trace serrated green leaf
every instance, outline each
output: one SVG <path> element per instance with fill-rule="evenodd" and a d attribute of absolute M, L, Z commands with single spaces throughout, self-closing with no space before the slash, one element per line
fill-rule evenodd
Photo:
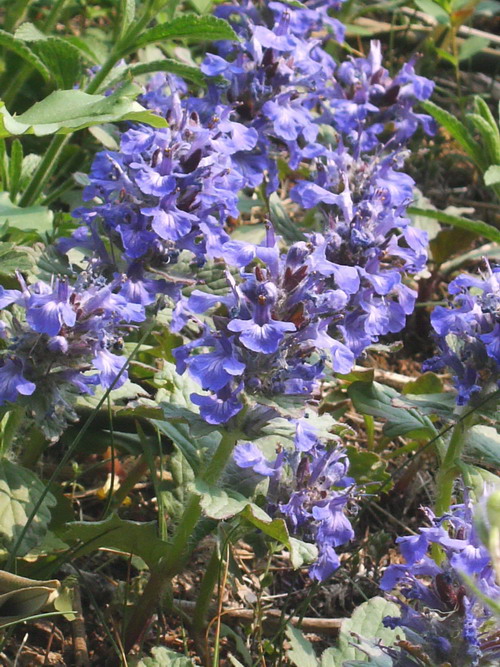
<path fill-rule="evenodd" d="M 175 18 L 170 22 L 158 25 L 144 32 L 141 36 L 138 41 L 130 50 L 134 50 L 155 42 L 172 39 L 194 39 L 207 41 L 214 40 L 226 40 L 239 41 L 238 37 L 227 21 L 211 16 L 200 17 L 195 14 L 185 14 Z"/>
<path fill-rule="evenodd" d="M 406 211 L 411 215 L 417 215 L 426 216 L 437 220 L 443 223 L 473 232 L 476 236 L 481 236 L 497 243 L 500 243 L 500 231 L 488 223 L 478 220 L 472 220 L 463 217 L 451 215 L 439 210 L 427 210 L 410 207 Z"/>
<path fill-rule="evenodd" d="M 51 77 L 51 72 L 38 56 L 21 40 L 16 38 L 14 35 L 3 30 L 0 30 L 0 46 L 1 46 L 12 51 L 28 63 L 41 74 L 46 81 L 49 81 Z"/>
<path fill-rule="evenodd" d="M 484 174 L 484 181 L 487 186 L 491 186 L 500 183 L 500 165 L 491 165 Z"/>
<path fill-rule="evenodd" d="M 27 42 L 31 42 L 42 41 L 48 39 L 48 36 L 36 27 L 33 23 L 29 22 L 23 22 L 17 29 L 14 35 L 16 39 Z"/>
<path fill-rule="evenodd" d="M 161 646 L 152 648 L 152 657 L 148 657 L 142 658 L 139 662 L 134 663 L 134 667 L 194 667 L 194 664 L 191 659 L 183 655 Z"/>
<path fill-rule="evenodd" d="M 13 227 L 23 230 L 35 230 L 40 233 L 48 231 L 52 229 L 53 214 L 51 210 L 46 207 L 39 205 L 22 208 L 12 203 L 8 193 L 0 192 L 0 224 L 7 223 Z M 0 267 L 0 271 L 5 272 L 2 267 Z"/>
<path fill-rule="evenodd" d="M 78 521 L 67 523 L 58 534 L 65 542 L 78 541 L 84 543 L 78 550 L 79 556 L 102 548 L 114 550 L 139 556 L 152 568 L 158 563 L 159 559 L 168 553 L 169 545 L 157 536 L 157 522 L 140 522 L 123 520 L 117 514 L 113 514 L 103 521 L 94 521 L 90 522 Z"/>
<path fill-rule="evenodd" d="M 55 91 L 19 116 L 12 117 L 1 101 L 0 104 L 0 137 L 25 134 L 26 133 L 41 136 L 58 133 L 66 134 L 93 125 L 109 122 L 117 122 L 127 120 L 132 120 L 152 125 L 156 127 L 163 127 L 167 125 L 166 120 L 148 111 L 138 103 L 120 95 L 119 93 L 106 97 L 102 95 L 90 95 L 80 90 L 73 89 Z"/>
<path fill-rule="evenodd" d="M 465 125 L 449 112 L 429 101 L 420 102 L 424 110 L 435 118 L 435 120 L 445 128 L 460 145 L 483 172 L 486 167 L 481 147 L 474 139 L 469 132 Z"/>
<path fill-rule="evenodd" d="M 318 661 L 312 644 L 306 638 L 301 631 L 290 624 L 287 624 L 286 632 L 290 645 L 290 649 L 288 649 L 286 653 L 289 660 L 297 667 L 318 667 Z"/>
<path fill-rule="evenodd" d="M 321 667 L 337 667 L 347 660 L 359 660 L 366 661 L 367 655 L 351 645 L 353 638 L 351 633 L 367 639 L 375 639 L 387 646 L 391 646 L 401 634 L 401 629 L 394 630 L 383 626 L 383 619 L 387 616 L 400 616 L 400 610 L 397 605 L 381 597 L 377 596 L 363 603 L 357 607 L 350 618 L 345 619 L 342 623 L 337 648 L 327 649 L 322 655 Z"/>
<path fill-rule="evenodd" d="M 11 554 L 26 524 L 27 520 L 44 491 L 44 484 L 33 472 L 3 458 L 0 462 L 0 548 L 5 554 Z M 17 548 L 17 556 L 23 556 L 41 542 L 51 518 L 50 508 L 57 504 L 54 496 L 49 492 L 45 497 L 35 517 Z"/>
<path fill-rule="evenodd" d="M 51 37 L 45 40 L 41 40 L 34 43 L 32 49 L 47 67 L 51 73 L 55 81 L 59 87 L 64 89 L 71 88 L 78 80 L 82 72 L 81 59 L 81 51 L 70 43 L 58 37 Z"/>

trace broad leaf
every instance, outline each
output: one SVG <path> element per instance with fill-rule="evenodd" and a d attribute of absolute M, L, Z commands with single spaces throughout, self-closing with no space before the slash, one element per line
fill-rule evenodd
<path fill-rule="evenodd" d="M 124 520 L 113 514 L 105 520 L 88 522 L 82 521 L 67 523 L 60 533 L 60 537 L 67 542 L 75 540 L 81 541 L 83 545 L 78 549 L 78 556 L 103 548 L 140 556 L 151 569 L 158 563 L 159 559 L 168 553 L 169 545 L 157 536 L 157 527 L 156 522 L 143 523 L 139 522 Z"/>
<path fill-rule="evenodd" d="M 0 101 L 0 137 L 25 134 L 34 134 L 38 136 L 59 133 L 65 134 L 94 125 L 109 122 L 132 120 L 152 125 L 156 127 L 164 127 L 168 124 L 164 119 L 146 110 L 136 102 L 116 94 L 106 97 L 102 95 L 90 95 L 82 91 L 74 89 L 55 91 L 42 101 L 38 102 L 22 114 L 13 118 Z"/>
<path fill-rule="evenodd" d="M 297 667 L 318 667 L 318 661 L 312 644 L 306 638 L 300 630 L 289 624 L 287 626 L 286 633 L 291 646 L 287 651 L 287 658 Z"/>
<path fill-rule="evenodd" d="M 413 410 L 404 409 L 393 406 L 393 399 L 400 397 L 396 390 L 378 383 L 355 382 L 348 387 L 348 393 L 356 408 L 360 413 L 370 415 L 387 420 L 383 428 L 384 434 L 390 438 L 410 434 L 415 437 L 433 437 L 436 433 L 430 421 Z"/>
<path fill-rule="evenodd" d="M 49 208 L 38 205 L 25 208 L 20 207 L 14 204 L 10 201 L 9 194 L 5 192 L 0 192 L 0 224 L 8 223 L 12 226 L 24 231 L 29 230 L 35 230 L 40 233 L 52 230 L 53 213 Z M 4 267 L 0 267 L 3 273 L 5 273 Z"/>
<path fill-rule="evenodd" d="M 14 275 L 16 270 L 23 272 L 30 271 L 33 267 L 33 261 L 27 252 L 22 252 L 23 249 L 19 246 L 16 246 L 14 243 L 0 242 L 0 274 L 10 278 Z"/>
<path fill-rule="evenodd" d="M 0 569 L 0 625 L 18 620 L 37 614 L 52 604 L 59 594 L 60 582 L 56 580 L 35 580 L 15 575 Z"/>
<path fill-rule="evenodd" d="M 474 425 L 467 431 L 466 446 L 466 454 L 474 458 L 479 464 L 490 465 L 500 470 L 500 435 L 494 427 L 483 425 Z"/>
<path fill-rule="evenodd" d="M 436 19 L 437 22 L 444 25 L 450 25 L 450 17 L 446 11 L 437 3 L 432 0 L 415 0 L 415 3 L 422 11 Z"/>
<path fill-rule="evenodd" d="M 490 40 L 488 38 L 480 36 L 472 36 L 465 40 L 460 46 L 458 56 L 458 60 L 461 61 L 468 59 L 479 53 L 484 49 L 490 44 Z"/>
<path fill-rule="evenodd" d="M 175 652 L 162 646 L 158 646 L 151 649 L 152 657 L 147 657 L 143 658 L 137 663 L 133 663 L 134 667 L 194 667 L 194 664 L 191 659 L 181 654 Z"/>
<path fill-rule="evenodd" d="M 17 543 L 35 506 L 45 490 L 44 484 L 33 472 L 3 458 L 0 462 L 0 548 L 4 555 L 11 554 L 14 547 L 17 546 L 17 556 L 23 556 L 41 542 L 51 518 L 50 508 L 56 504 L 56 500 L 50 492 L 46 494 L 34 518 L 19 544 Z"/>
<path fill-rule="evenodd" d="M 328 649 L 323 653 L 321 663 L 322 667 L 337 667 L 347 660 L 366 660 L 366 654 L 352 646 L 353 633 L 367 639 L 376 639 L 386 646 L 391 646 L 402 633 L 400 629 L 394 630 L 383 626 L 383 619 L 387 616 L 400 616 L 400 611 L 397 605 L 381 597 L 376 596 L 357 607 L 350 618 L 345 619 L 342 623 L 337 648 Z"/>
<path fill-rule="evenodd" d="M 238 37 L 227 21 L 211 16 L 200 17 L 195 14 L 185 14 L 175 18 L 170 22 L 158 25 L 144 32 L 131 50 L 135 50 L 148 44 L 171 39 L 192 39 L 208 41 L 211 40 L 225 40 L 238 41 Z"/>
<path fill-rule="evenodd" d="M 200 504 L 205 515 L 210 518 L 218 520 L 225 520 L 239 514 L 249 503 L 248 499 L 234 492 L 230 495 L 224 490 L 212 485 L 210 485 L 198 479 L 194 483 L 192 488 L 193 492 L 200 496 Z"/>

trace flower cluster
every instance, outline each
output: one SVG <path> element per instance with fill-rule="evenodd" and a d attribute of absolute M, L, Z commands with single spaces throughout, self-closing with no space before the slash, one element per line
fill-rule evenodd
<path fill-rule="evenodd" d="M 309 418 L 301 418 L 292 421 L 295 430 L 293 446 L 290 450 L 280 450 L 274 461 L 268 460 L 256 444 L 250 442 L 238 445 L 234 453 L 235 462 L 242 468 L 251 468 L 255 472 L 270 479 L 268 496 L 269 510 L 274 516 L 284 515 L 291 533 L 317 545 L 318 556 L 309 571 L 311 578 L 320 581 L 326 580 L 338 569 L 340 562 L 336 549 L 350 541 L 355 535 L 348 517 L 348 510 L 353 498 L 354 480 L 348 476 L 349 462 L 344 450 L 335 442 L 333 447 L 324 444 L 324 438 L 319 438 L 317 430 Z"/>
<path fill-rule="evenodd" d="M 148 126 L 132 127 L 121 136 L 120 151 L 104 151 L 96 155 L 89 178 L 91 183 L 84 189 L 84 198 L 92 204 L 78 209 L 73 214 L 85 222 L 70 239 L 61 241 L 59 246 L 63 251 L 74 245 L 85 248 L 99 270 L 119 268 L 127 277 L 121 289 L 128 300 L 145 305 L 151 304 L 159 293 L 179 297 L 179 283 L 163 272 L 166 267 L 176 263 L 181 252 L 186 250 L 199 266 L 208 258 L 219 256 L 221 244 L 229 238 L 223 227 L 229 217 L 238 218 L 238 192 L 247 185 L 247 178 L 235 168 L 234 160 L 239 151 L 251 151 L 257 143 L 257 132 L 231 120 L 229 108 L 214 106 L 207 123 L 201 123 L 197 112 L 187 108 L 186 100 L 181 100 L 175 88 L 179 85 L 174 77 L 170 78 L 174 92 L 164 95 L 165 75 L 157 75 L 145 94 L 146 102 L 156 110 L 161 103 L 161 112 L 169 120 L 169 127 L 159 129 Z M 101 236 L 109 240 L 112 250 L 102 242 Z"/>
<path fill-rule="evenodd" d="M 146 315 L 142 306 L 127 300 L 119 291 L 123 282 L 118 278 L 109 283 L 83 272 L 73 286 L 64 278 L 54 278 L 50 284 L 40 281 L 30 286 L 19 276 L 21 290 L 7 290 L 0 286 L 0 308 L 4 317 L 0 322 L 0 335 L 5 346 L 0 352 L 0 405 L 30 396 L 25 402 L 35 420 L 50 439 L 57 439 L 66 425 L 66 420 L 76 418 L 71 405 L 77 394 L 92 393 L 96 385 L 106 388 L 123 384 L 128 376 L 124 371 L 116 381 L 125 361 L 124 357 L 115 353 L 123 348 L 123 335 L 133 324 L 143 322 Z M 12 305 L 11 311 L 3 310 Z"/>
<path fill-rule="evenodd" d="M 340 243 L 335 234 L 311 234 L 307 241 L 292 244 L 284 254 L 270 225 L 266 240 L 260 247 L 234 240 L 223 245 L 223 252 L 227 262 L 240 268 L 240 282 L 228 274 L 229 288 L 225 295 L 194 291 L 185 304 L 186 314 L 202 313 L 216 306 L 212 319 L 213 327 L 200 321 L 201 337 L 173 351 L 180 374 L 187 369 L 201 387 L 213 394 L 193 398 L 201 407 L 201 415 L 211 423 L 224 423 L 243 407 L 239 396 L 245 392 L 250 396 L 300 395 L 308 398 L 316 391 L 328 359 L 334 372 L 349 373 L 357 356 L 370 344 L 389 332 L 397 332 L 404 326 L 405 318 L 413 309 L 415 293 L 402 283 L 400 272 L 390 269 L 377 273 L 370 271 L 377 260 L 346 264 L 335 262 Z"/>
<path fill-rule="evenodd" d="M 406 601 L 395 599 L 401 608 L 401 617 L 389 617 L 384 620 L 386 626 L 403 628 L 408 641 L 412 646 L 419 647 L 429 664 L 449 664 L 457 667 L 493 663 L 500 658 L 500 644 L 494 634 L 495 624 L 491 611 L 475 592 L 469 590 L 465 584 L 462 575 L 470 577 L 479 593 L 493 600 L 499 600 L 500 586 L 495 577 L 491 554 L 480 539 L 473 520 L 471 500 L 467 499 L 465 503 L 453 507 L 448 515 L 438 518 L 428 509 L 424 510 L 431 526 L 419 529 L 418 535 L 398 538 L 400 550 L 407 563 L 389 565 L 381 582 L 381 589 L 390 592 L 397 584 Z M 438 565 L 427 553 L 432 544 L 441 549 L 445 559 Z M 411 661 L 411 656 L 402 645 L 401 661 L 396 665 L 410 665 L 422 663 Z"/>
<path fill-rule="evenodd" d="M 449 290 L 452 300 L 448 307 L 439 306 L 434 309 L 431 320 L 440 350 L 439 354 L 424 364 L 425 370 L 440 370 L 448 366 L 454 374 L 454 382 L 458 393 L 457 402 L 460 406 L 466 404 L 474 394 L 491 385 L 500 384 L 500 267 L 492 268 L 488 266 L 485 275 L 475 277 L 463 274 L 450 283 Z"/>

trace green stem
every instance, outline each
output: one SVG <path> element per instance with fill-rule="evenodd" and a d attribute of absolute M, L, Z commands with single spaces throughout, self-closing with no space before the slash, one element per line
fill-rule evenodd
<path fill-rule="evenodd" d="M 449 510 L 452 501 L 453 487 L 459 471 L 457 464 L 461 457 L 466 438 L 467 433 L 474 420 L 473 414 L 470 414 L 462 419 L 454 426 L 448 446 L 437 477 L 437 487 L 436 510 L 437 516 L 441 516 Z"/>
<path fill-rule="evenodd" d="M 206 620 L 210 603 L 215 586 L 218 580 L 220 568 L 219 545 L 215 543 L 210 559 L 206 567 L 200 586 L 192 619 L 192 629 L 194 636 L 202 636 L 206 624 Z"/>
<path fill-rule="evenodd" d="M 71 134 L 64 135 L 60 134 L 53 137 L 45 154 L 34 174 L 27 188 L 20 199 L 19 204 L 23 208 L 31 205 L 36 202 L 39 196 L 43 190 L 45 185 L 51 176 L 56 166 L 61 153 L 66 144 L 71 136 Z"/>
<path fill-rule="evenodd" d="M 143 592 L 134 609 L 126 630 L 125 652 L 129 652 L 141 637 L 156 607 L 168 588 L 170 581 L 183 567 L 194 547 L 190 542 L 202 512 L 199 495 L 193 493 L 189 499 L 172 541 L 168 555 L 159 561 L 158 565 L 151 573 L 150 578 Z M 214 484 L 220 477 L 230 457 L 238 438 L 238 432 L 224 433 L 214 455 L 201 479 L 208 484 Z"/>

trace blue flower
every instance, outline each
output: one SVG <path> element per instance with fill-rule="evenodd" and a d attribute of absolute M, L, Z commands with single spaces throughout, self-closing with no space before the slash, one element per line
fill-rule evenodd
<path fill-rule="evenodd" d="M 33 394 L 36 389 L 36 385 L 32 382 L 26 379 L 23 374 L 24 370 L 22 361 L 16 358 L 7 358 L 0 361 L 0 406 L 7 402 L 16 402 L 19 396 L 29 396 Z"/>

